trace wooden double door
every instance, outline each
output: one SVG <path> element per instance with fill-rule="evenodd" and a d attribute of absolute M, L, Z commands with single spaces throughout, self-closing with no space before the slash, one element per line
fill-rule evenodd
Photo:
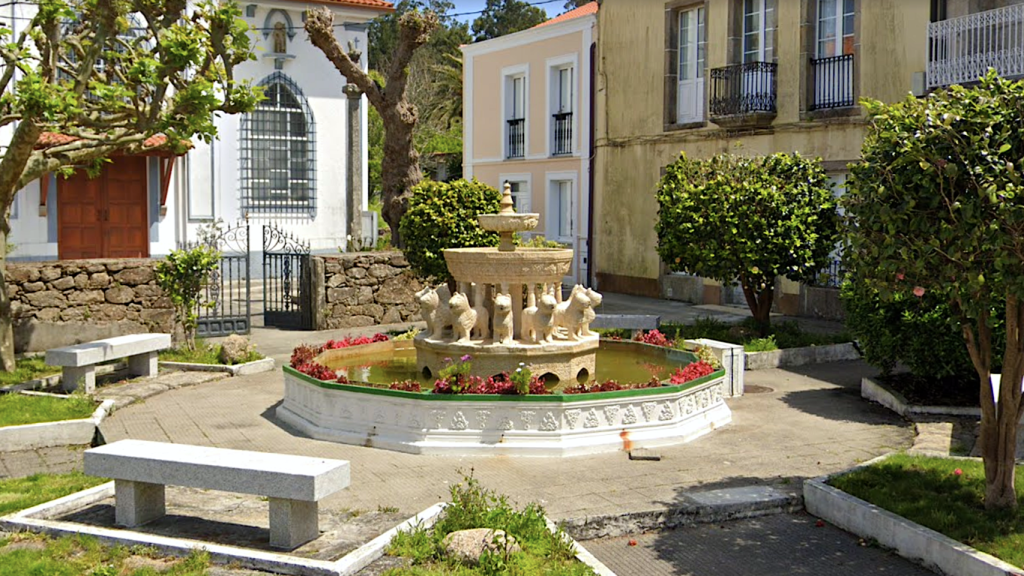
<path fill-rule="evenodd" d="M 147 158 L 139 156 L 115 157 L 112 162 L 105 164 L 100 174 L 91 179 L 84 170 L 79 170 L 69 179 L 58 178 L 58 253 L 60 259 L 113 258 L 149 257 L 149 236 L 147 169 Z"/>

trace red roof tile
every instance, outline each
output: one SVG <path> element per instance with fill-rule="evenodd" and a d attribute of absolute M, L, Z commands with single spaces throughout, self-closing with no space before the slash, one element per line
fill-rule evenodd
<path fill-rule="evenodd" d="M 49 132 L 43 132 L 37 141 L 36 148 L 41 149 L 66 144 L 78 140 L 78 137 L 64 134 Z M 144 148 L 157 148 L 167 144 L 167 137 L 161 133 L 147 138 L 144 142 Z M 191 147 L 191 143 L 187 143 L 187 147 Z"/>
<path fill-rule="evenodd" d="M 577 18 L 589 15 L 597 14 L 598 10 L 598 1 L 591 1 L 589 3 L 565 13 L 535 26 L 533 28 L 537 28 L 574 19 Z"/>
<path fill-rule="evenodd" d="M 363 8 L 367 8 L 389 12 L 394 11 L 394 7 L 393 3 L 382 0 L 293 0 L 291 1 L 299 2 L 325 4 L 354 7 Z"/>

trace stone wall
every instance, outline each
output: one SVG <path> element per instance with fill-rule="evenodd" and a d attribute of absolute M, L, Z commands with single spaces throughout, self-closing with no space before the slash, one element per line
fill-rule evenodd
<path fill-rule="evenodd" d="M 173 311 L 170 303 L 156 283 L 154 269 L 159 260 L 141 259 L 104 259 L 14 263 L 7 264 L 7 289 L 11 302 L 15 328 L 15 346 L 17 351 L 36 351 L 123 334 L 150 332 L 170 332 L 173 327 Z"/>
<path fill-rule="evenodd" d="M 313 263 L 313 298 L 321 300 L 314 303 L 314 322 L 317 329 L 329 329 L 348 328 L 416 321 L 420 319 L 419 308 L 413 295 L 422 288 L 422 282 L 413 272 L 403 254 L 399 252 L 376 252 L 372 253 L 354 253 L 325 257 L 313 257 L 323 263 Z M 318 287 L 318 278 L 323 278 L 322 288 Z M 324 294 L 322 299 L 317 297 L 318 293 Z M 319 273 L 321 265 L 323 272 Z"/>

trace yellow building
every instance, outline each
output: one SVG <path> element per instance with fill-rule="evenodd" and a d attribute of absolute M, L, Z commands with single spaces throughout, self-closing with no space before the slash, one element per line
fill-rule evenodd
<path fill-rule="evenodd" d="M 867 120 L 857 101 L 865 96 L 891 102 L 944 85 L 973 80 L 994 64 L 1005 76 L 1024 75 L 1024 0 L 602 0 L 598 22 L 595 140 L 596 148 L 593 261 L 598 289 L 709 303 L 741 303 L 743 297 L 710 281 L 668 272 L 656 253 L 657 183 L 664 167 L 684 152 L 691 157 L 706 157 L 722 152 L 750 155 L 797 151 L 821 159 L 840 191 L 849 163 L 859 158 Z M 777 305 L 785 313 L 835 315 L 835 297 L 822 302 L 797 285 L 784 280 Z"/>

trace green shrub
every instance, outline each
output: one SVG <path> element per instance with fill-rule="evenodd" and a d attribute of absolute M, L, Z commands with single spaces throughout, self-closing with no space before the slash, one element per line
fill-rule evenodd
<path fill-rule="evenodd" d="M 170 299 L 175 311 L 175 318 L 184 335 L 184 346 L 191 351 L 195 351 L 195 334 L 197 325 L 201 291 L 208 281 L 209 274 L 219 265 L 220 254 L 216 249 L 205 245 L 200 245 L 192 248 L 172 251 L 165 259 L 158 263 L 155 269 L 157 282 Z"/>
<path fill-rule="evenodd" d="M 921 298 L 904 291 L 893 292 L 887 301 L 879 292 L 862 282 L 845 282 L 841 290 L 841 297 L 846 316 L 846 326 L 857 340 L 866 361 L 889 375 L 900 363 L 916 376 L 937 378 L 962 377 L 967 385 L 976 386 L 977 377 L 964 343 L 962 333 L 947 302 L 937 294 L 928 291 Z M 1001 321 L 997 321 L 994 337 L 1001 343 L 1005 337 Z M 994 350 L 1000 350 L 1002 345 L 995 345 Z"/>
<path fill-rule="evenodd" d="M 478 224 L 477 215 L 483 213 L 497 213 L 500 209 L 501 195 L 497 190 L 474 179 L 473 181 L 459 180 L 448 182 L 423 181 L 414 188 L 408 209 L 401 219 L 400 233 L 405 245 L 404 253 L 412 268 L 423 277 L 433 277 L 439 281 L 448 281 L 450 277 L 442 251 L 449 248 L 497 246 L 499 238 L 497 233 L 484 231 Z"/>

